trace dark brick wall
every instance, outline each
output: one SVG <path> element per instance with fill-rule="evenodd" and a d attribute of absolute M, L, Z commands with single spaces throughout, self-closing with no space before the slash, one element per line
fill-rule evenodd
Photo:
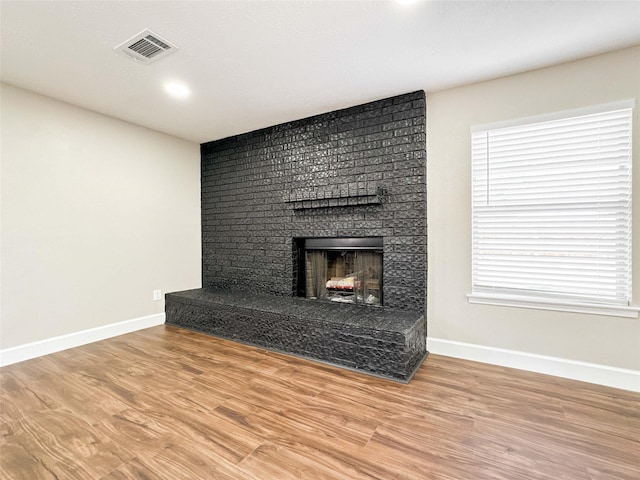
<path fill-rule="evenodd" d="M 294 292 L 294 237 L 345 237 L 384 236 L 384 295 L 385 307 L 424 311 L 426 299 L 427 241 L 426 204 L 426 130 L 425 93 L 420 91 L 283 124 L 201 145 L 203 287 L 228 288 L 289 296 Z"/>

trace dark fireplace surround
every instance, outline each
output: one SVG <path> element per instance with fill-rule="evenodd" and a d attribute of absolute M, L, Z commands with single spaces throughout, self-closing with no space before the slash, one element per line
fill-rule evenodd
<path fill-rule="evenodd" d="M 402 381 L 408 381 L 426 356 L 426 287 L 427 267 L 425 94 L 420 91 L 283 124 L 201 145 L 202 267 L 202 289 L 168 294 L 166 298 L 167 323 L 208 333 Z M 305 268 L 314 261 L 304 253 L 311 250 L 325 250 L 331 262 L 332 249 L 357 258 L 342 261 L 356 266 L 327 267 L 327 279 L 310 280 Z M 309 281 L 328 295 L 308 293 Z M 363 268 L 361 251 L 372 252 Z M 341 303 L 351 298 L 353 303 Z"/>

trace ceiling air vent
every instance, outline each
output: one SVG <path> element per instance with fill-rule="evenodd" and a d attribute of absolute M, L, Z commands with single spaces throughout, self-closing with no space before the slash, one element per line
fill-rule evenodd
<path fill-rule="evenodd" d="M 177 46 L 172 44 L 147 28 L 133 37 L 114 48 L 115 51 L 119 51 L 136 60 L 146 64 L 154 62 L 178 50 Z"/>

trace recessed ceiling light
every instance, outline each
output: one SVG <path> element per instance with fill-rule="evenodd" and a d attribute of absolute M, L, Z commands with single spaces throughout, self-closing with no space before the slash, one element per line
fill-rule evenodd
<path fill-rule="evenodd" d="M 165 83 L 164 87 L 166 92 L 171 96 L 175 98 L 182 99 L 188 98 L 192 94 L 190 89 L 185 83 L 174 81 Z"/>

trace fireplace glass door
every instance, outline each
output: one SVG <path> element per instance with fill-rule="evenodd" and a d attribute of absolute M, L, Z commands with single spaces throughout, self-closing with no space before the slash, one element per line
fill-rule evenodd
<path fill-rule="evenodd" d="M 375 246 L 379 243 L 375 238 L 373 245 L 370 239 L 347 239 L 358 241 L 350 244 L 343 239 L 335 244 L 326 241 L 331 239 L 317 239 L 325 242 L 308 242 L 305 251 L 305 271 L 306 297 L 313 299 L 324 299 L 336 302 L 376 305 L 382 305 L 382 249 Z"/>

